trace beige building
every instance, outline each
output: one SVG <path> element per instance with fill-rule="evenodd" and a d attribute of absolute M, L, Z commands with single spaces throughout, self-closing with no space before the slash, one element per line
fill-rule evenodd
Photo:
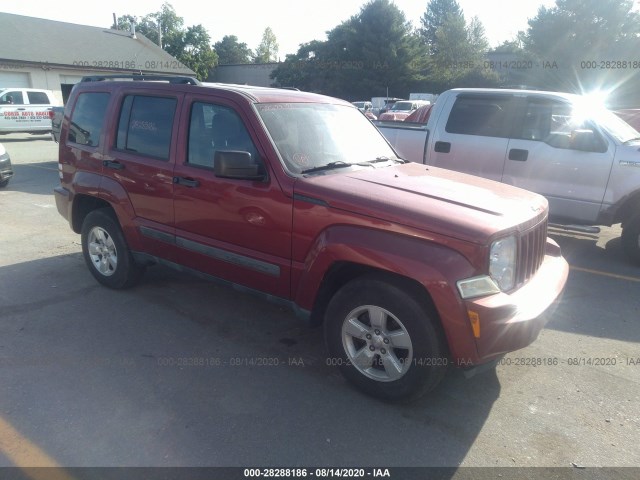
<path fill-rule="evenodd" d="M 139 73 L 150 73 L 186 76 L 196 76 L 194 72 L 139 33 L 87 26 L 4 13 L 0 14 L 0 88 L 22 87 L 52 90 L 59 100 L 65 101 L 73 85 L 84 76 L 95 75 Z"/>

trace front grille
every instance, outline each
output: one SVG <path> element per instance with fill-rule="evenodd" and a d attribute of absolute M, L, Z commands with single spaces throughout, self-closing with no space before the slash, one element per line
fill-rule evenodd
<path fill-rule="evenodd" d="M 545 254 L 545 249 L 547 234 L 547 219 L 535 227 L 523 233 L 520 238 L 518 252 L 517 277 L 516 282 L 517 286 L 523 285 L 533 277 L 543 262 Z"/>

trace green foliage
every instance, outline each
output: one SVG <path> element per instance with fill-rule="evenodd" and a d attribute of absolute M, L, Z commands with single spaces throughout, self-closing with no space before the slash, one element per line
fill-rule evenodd
<path fill-rule="evenodd" d="M 537 16 L 529 20 L 529 28 L 524 41 L 526 50 L 532 53 L 539 62 L 553 67 L 537 70 L 537 81 L 546 88 L 573 91 L 618 87 L 621 92 L 635 90 L 632 84 L 637 84 L 639 73 L 637 69 L 625 68 L 621 62 L 635 59 L 640 45 L 640 15 L 632 9 L 634 3 L 630 0 L 556 0 L 556 5 L 552 8 L 541 7 L 538 11 Z M 594 62 L 598 67 L 601 61 L 620 68 L 587 68 L 586 62 Z"/>
<path fill-rule="evenodd" d="M 420 32 L 421 37 L 429 49 L 427 81 L 433 91 L 439 92 L 449 88 L 460 87 L 490 87 L 499 85 L 499 78 L 493 71 L 483 68 L 484 60 L 488 47 L 484 27 L 478 18 L 474 17 L 468 25 L 459 6 L 455 0 L 431 0 L 422 19 L 423 28 Z"/>
<path fill-rule="evenodd" d="M 131 15 L 123 15 L 118 20 L 117 27 L 121 30 L 129 30 L 132 22 L 136 23 L 136 31 L 162 47 L 168 53 L 195 72 L 200 80 L 207 79 L 210 70 L 217 64 L 217 54 L 211 47 L 209 34 L 202 25 L 194 25 L 185 29 L 183 17 L 178 16 L 171 4 L 165 2 L 158 12 L 150 13 L 139 19 Z M 161 42 L 159 36 L 158 26 L 160 24 Z"/>
<path fill-rule="evenodd" d="M 390 0 L 372 0 L 361 8 L 359 13 L 328 32 L 326 41 L 315 41 L 303 44 L 295 55 L 289 55 L 272 75 L 276 85 L 296 87 L 353 100 L 386 95 L 399 96 L 405 96 L 424 79 L 422 72 L 425 67 L 425 50 L 407 22 L 403 13 Z"/>
<path fill-rule="evenodd" d="M 437 32 L 447 21 L 461 19 L 464 23 L 464 18 L 462 10 L 456 0 L 430 0 L 426 10 L 421 19 L 422 28 L 419 31 L 420 35 L 428 49 L 430 54 L 434 54 L 438 52 L 438 45 Z"/>
<path fill-rule="evenodd" d="M 214 49 L 218 56 L 218 61 L 220 65 L 241 64 L 251 63 L 252 51 L 248 47 L 246 43 L 240 43 L 235 35 L 226 35 L 221 41 L 214 43 Z"/>
<path fill-rule="evenodd" d="M 275 35 L 271 28 L 267 27 L 264 32 L 260 43 L 256 49 L 254 59 L 254 63 L 269 63 L 278 61 L 278 56 L 279 46 Z"/>

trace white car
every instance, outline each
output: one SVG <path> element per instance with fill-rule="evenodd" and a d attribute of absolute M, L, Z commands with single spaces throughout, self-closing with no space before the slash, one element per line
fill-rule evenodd
<path fill-rule="evenodd" d="M 24 88 L 5 88 L 0 90 L 0 134 L 27 132 L 25 133 L 47 133 L 51 131 L 51 122 L 50 111 L 52 107 L 61 105 L 51 90 Z"/>
<path fill-rule="evenodd" d="M 9 155 L 4 146 L 0 143 L 0 188 L 6 187 L 8 184 L 10 179 L 13 175 L 13 172 Z"/>

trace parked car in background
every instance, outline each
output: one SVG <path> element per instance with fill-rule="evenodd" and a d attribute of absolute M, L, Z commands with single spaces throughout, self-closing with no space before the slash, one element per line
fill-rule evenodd
<path fill-rule="evenodd" d="M 358 109 L 364 113 L 366 117 L 372 120 L 377 120 L 376 116 L 373 112 L 373 106 L 372 102 L 366 101 L 357 101 L 351 103 L 355 106 L 359 108 Z"/>
<path fill-rule="evenodd" d="M 428 105 L 424 105 L 415 110 L 410 114 L 406 117 L 404 121 L 410 123 L 418 123 L 425 124 L 427 123 L 431 113 L 433 105 L 429 103 Z"/>
<path fill-rule="evenodd" d="M 0 143 L 0 188 L 3 188 L 7 186 L 11 177 L 13 176 L 13 172 L 10 157 L 4 146 Z"/>
<path fill-rule="evenodd" d="M 398 98 L 385 98 L 381 101 L 383 102 L 383 106 L 376 112 L 374 106 L 374 112 L 378 117 L 382 114 L 390 110 L 397 101 L 401 101 L 404 99 Z"/>
<path fill-rule="evenodd" d="M 50 111 L 52 107 L 61 105 L 51 90 L 24 88 L 5 88 L 0 90 L 0 134 L 19 133 L 45 134 L 51 132 L 51 122 Z"/>
<path fill-rule="evenodd" d="M 427 105 L 431 102 L 419 100 L 404 100 L 395 102 L 391 108 L 386 112 L 378 116 L 378 119 L 382 121 L 404 121 L 409 115 L 420 107 Z"/>
<path fill-rule="evenodd" d="M 360 111 L 365 112 L 370 110 L 373 108 L 373 104 L 369 101 L 354 101 L 356 102 L 352 102 Z"/>
<path fill-rule="evenodd" d="M 588 97 L 556 92 L 496 89 L 453 89 L 442 93 L 434 105 L 426 125 L 382 124 L 376 125 L 403 158 L 416 162 L 463 172 L 499 181 L 544 195 L 549 202 L 551 221 L 575 230 L 598 231 L 592 226 L 622 224 L 622 245 L 629 257 L 640 265 L 640 133 L 611 112 Z"/>

